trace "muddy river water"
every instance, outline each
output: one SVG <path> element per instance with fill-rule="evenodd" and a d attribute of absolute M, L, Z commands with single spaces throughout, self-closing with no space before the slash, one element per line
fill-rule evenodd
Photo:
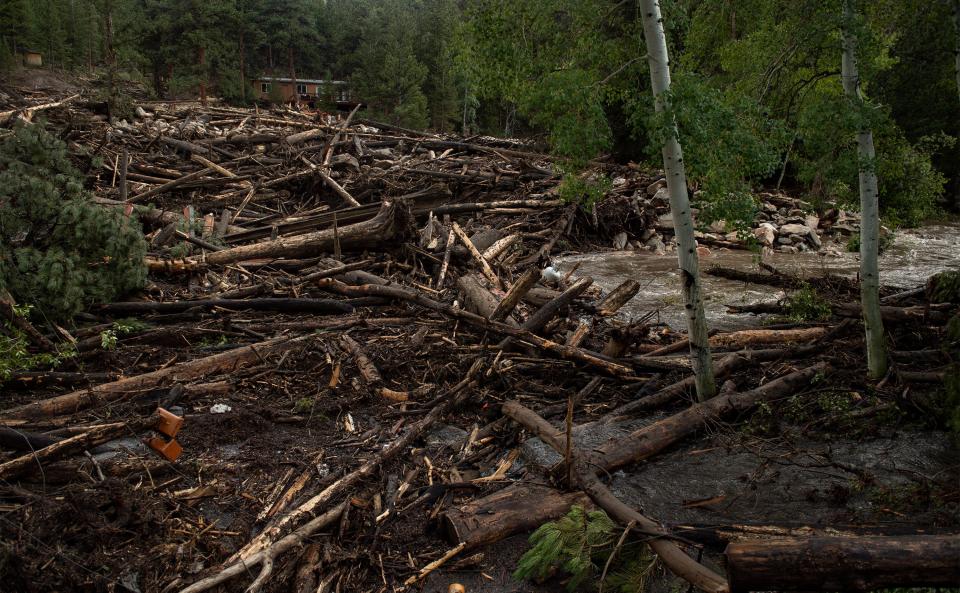
<path fill-rule="evenodd" d="M 636 278 L 642 285 L 641 291 L 620 312 L 624 318 L 637 318 L 650 311 L 658 311 L 659 321 L 679 330 L 686 327 L 679 288 L 676 253 L 659 255 L 644 251 L 612 251 L 560 257 L 554 262 L 560 272 L 566 272 L 579 263 L 573 277 L 590 276 L 606 293 L 628 278 Z M 893 245 L 880 256 L 881 281 L 885 285 L 908 289 L 922 285 L 930 275 L 947 269 L 960 269 L 960 224 L 944 224 L 897 231 Z M 748 283 L 704 275 L 705 311 L 710 326 L 727 330 L 756 325 L 756 319 L 748 315 L 732 315 L 727 312 L 727 304 L 746 304 L 774 300 L 783 296 L 783 292 L 769 286 Z M 793 272 L 806 277 L 820 276 L 826 272 L 855 278 L 859 264 L 858 254 L 839 251 L 843 246 L 832 245 L 822 252 L 776 253 L 765 256 L 764 261 L 783 271 Z M 758 255 L 749 251 L 720 249 L 701 259 L 703 269 L 716 265 L 750 271 L 760 271 L 757 265 Z"/>

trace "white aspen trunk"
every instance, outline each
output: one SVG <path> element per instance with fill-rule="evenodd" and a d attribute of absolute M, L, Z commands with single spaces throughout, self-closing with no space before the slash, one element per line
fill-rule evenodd
<path fill-rule="evenodd" d="M 879 378 L 886 374 L 887 362 L 879 297 L 879 274 L 878 267 L 879 233 L 878 184 L 875 168 L 875 153 L 872 132 L 868 127 L 858 131 L 859 188 L 861 205 L 860 262 L 861 303 L 864 321 L 867 353 L 868 373 L 872 378 Z M 859 108 L 863 107 L 856 56 L 856 35 L 851 29 L 854 17 L 853 0 L 844 0 L 843 54 L 842 59 L 842 80 L 845 93 L 849 100 Z"/>
<path fill-rule="evenodd" d="M 682 151 L 675 121 L 671 116 L 671 131 L 662 149 L 663 161 L 678 247 L 678 255 L 682 288 L 687 316 L 689 341 L 698 399 L 704 401 L 714 396 L 716 389 L 708 341 L 708 334 L 704 316 L 698 260 L 692 215 L 688 195 Z M 667 110 L 665 93 L 669 90 L 671 82 L 667 48 L 660 7 L 658 0 L 641 0 L 640 4 L 653 92 L 657 113 Z"/>
<path fill-rule="evenodd" d="M 955 70 L 958 94 L 960 97 L 960 0 L 953 0 L 954 25 L 955 27 L 955 47 L 954 51 L 955 55 Z"/>

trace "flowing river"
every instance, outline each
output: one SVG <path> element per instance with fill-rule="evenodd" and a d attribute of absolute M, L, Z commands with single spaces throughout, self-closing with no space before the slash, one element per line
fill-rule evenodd
<path fill-rule="evenodd" d="M 651 311 L 658 311 L 658 320 L 676 329 L 684 329 L 686 325 L 679 286 L 676 253 L 658 255 L 645 251 L 612 251 L 558 257 L 553 262 L 560 272 L 566 272 L 579 262 L 574 277 L 590 276 L 607 293 L 627 278 L 636 278 L 641 284 L 641 290 L 619 313 L 624 318 L 637 318 Z M 880 256 L 881 281 L 884 285 L 908 289 L 922 285 L 928 277 L 940 271 L 960 269 L 960 224 L 942 224 L 897 231 L 893 245 Z M 734 329 L 757 325 L 754 316 L 728 313 L 726 305 L 740 305 L 775 300 L 785 295 L 782 290 L 770 286 L 730 280 L 703 274 L 705 312 L 709 326 L 724 329 Z M 822 276 L 826 273 L 855 278 L 859 265 L 858 253 L 820 252 L 774 253 L 765 257 L 765 262 L 783 271 L 806 277 Z M 715 265 L 750 271 L 760 271 L 757 265 L 758 254 L 749 251 L 720 249 L 701 259 L 701 268 L 706 269 Z"/>

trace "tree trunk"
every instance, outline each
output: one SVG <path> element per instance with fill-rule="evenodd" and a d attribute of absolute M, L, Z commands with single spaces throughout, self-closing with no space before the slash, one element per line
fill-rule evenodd
<path fill-rule="evenodd" d="M 704 401 L 717 393 L 712 368 L 706 323 L 704 317 L 698 261 L 692 216 L 688 197 L 682 151 L 675 122 L 671 116 L 670 121 L 671 129 L 662 151 L 671 209 L 675 224 L 682 289 L 685 301 L 692 362 L 699 401 Z M 665 94 L 670 88 L 669 60 L 661 13 L 658 0 L 641 0 L 640 5 L 648 54 L 652 88 L 656 103 L 656 112 L 661 113 L 667 109 Z"/>
<path fill-rule="evenodd" d="M 239 72 L 240 78 L 241 102 L 245 103 L 247 92 L 245 78 L 245 41 L 243 32 L 241 30 L 239 37 L 239 45 L 238 49 L 239 53 Z"/>
<path fill-rule="evenodd" d="M 113 44 L 113 29 L 112 6 L 112 0 L 105 0 L 104 5 L 104 38 L 107 66 L 108 98 L 109 114 L 111 118 L 115 115 L 113 112 L 117 103 L 116 80 L 116 56 Z"/>
<path fill-rule="evenodd" d="M 955 29 L 955 46 L 954 50 L 955 56 L 955 70 L 958 95 L 960 97 L 960 0 L 953 0 L 954 23 Z"/>
<path fill-rule="evenodd" d="M 205 50 L 204 46 L 199 46 L 198 51 L 199 79 L 199 92 L 201 104 L 207 106 L 206 85 Z"/>
<path fill-rule="evenodd" d="M 878 185 L 875 167 L 875 154 L 872 132 L 869 128 L 863 128 L 857 134 L 859 168 L 859 188 L 861 203 L 860 269 L 861 297 L 866 338 L 868 373 L 872 378 L 881 378 L 887 370 L 883 325 L 880 311 L 878 257 L 879 237 Z M 858 68 L 856 58 L 856 36 L 852 29 L 854 18 L 853 0 L 844 0 L 842 78 L 845 94 L 858 112 L 863 110 L 863 101 L 860 93 Z"/>
<path fill-rule="evenodd" d="M 940 536 L 868 537 L 828 537 L 794 538 L 771 541 L 732 543 L 725 550 L 731 592 L 787 590 L 812 591 L 862 591 L 903 587 L 955 587 L 960 580 L 960 535 Z"/>
<path fill-rule="evenodd" d="M 293 101 L 295 106 L 299 107 L 300 103 L 299 98 L 299 94 L 297 91 L 297 84 L 294 63 L 294 55 L 293 48 L 291 45 L 288 49 L 288 58 L 289 74 L 291 79 L 291 83 L 293 95 Z"/>

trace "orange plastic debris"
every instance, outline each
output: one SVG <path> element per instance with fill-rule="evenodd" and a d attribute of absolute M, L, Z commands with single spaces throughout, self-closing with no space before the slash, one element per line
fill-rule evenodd
<path fill-rule="evenodd" d="M 157 411 L 159 416 L 158 424 L 153 428 L 160 433 L 172 438 L 176 436 L 183 424 L 184 419 L 163 408 L 158 407 Z"/>
<path fill-rule="evenodd" d="M 169 461 L 174 461 L 182 454 L 182 447 L 176 440 L 172 439 L 169 442 L 160 437 L 152 437 L 146 442 L 149 446 Z"/>

